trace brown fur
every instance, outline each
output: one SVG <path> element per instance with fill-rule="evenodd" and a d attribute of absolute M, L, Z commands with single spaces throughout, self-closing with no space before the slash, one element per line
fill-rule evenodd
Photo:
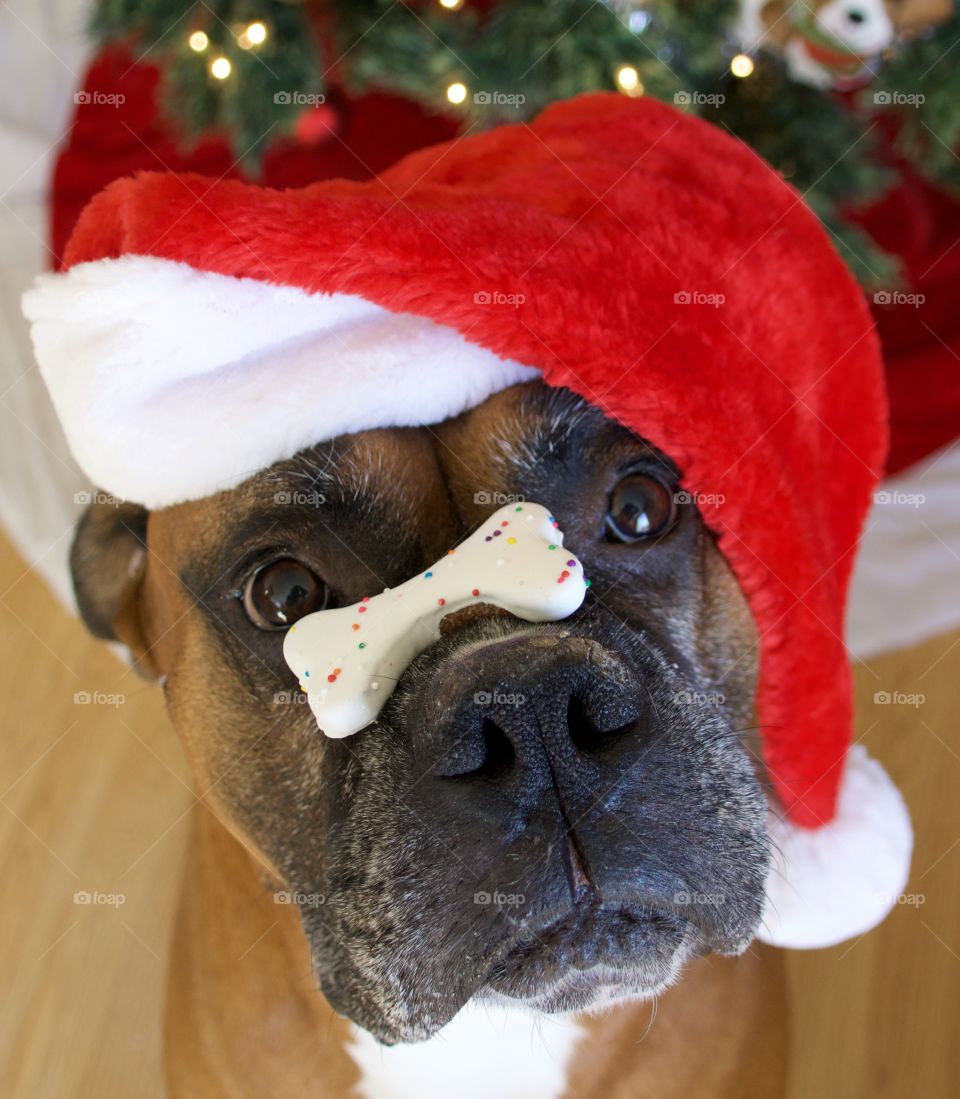
<path fill-rule="evenodd" d="M 168 1071 L 172 1095 L 201 1099 L 223 1096 L 308 1096 L 345 1099 L 358 1074 L 342 1045 L 348 1029 L 317 987 L 297 906 L 276 904 L 273 891 L 292 884 L 284 870 L 306 854 L 322 864 L 325 819 L 311 795 L 324 778 L 329 745 L 310 724 L 282 710 L 270 721 L 261 718 L 264 690 L 289 688 L 289 678 L 230 617 L 234 606 L 219 588 L 228 578 L 203 573 L 250 511 L 269 505 L 277 483 L 267 471 L 235 490 L 149 515 L 145 561 L 135 516 L 93 510 L 78 538 L 73 561 L 88 620 L 110 621 L 146 673 L 164 677 L 168 707 L 191 764 L 200 798 L 176 931 L 167 1018 Z M 356 499 L 356 523 L 371 540 L 362 554 L 352 534 L 327 531 L 322 574 L 350 600 L 399 582 L 439 556 L 498 505 L 484 498 L 513 492 L 519 465 L 538 487 L 536 499 L 552 508 L 565 504 L 564 524 L 571 547 L 594 538 L 587 507 L 553 498 L 550 450 L 538 449 L 551 424 L 528 404 L 529 387 L 514 387 L 470 413 L 429 431 L 374 431 L 332 445 L 340 488 Z M 706 958 L 694 962 L 679 986 L 663 996 L 655 1022 L 647 1005 L 628 1005 L 586 1022 L 589 1046 L 576 1057 L 567 1098 L 782 1095 L 786 1053 L 786 1009 L 780 958 L 755 946 L 740 959 Z M 689 658 L 706 684 L 724 684 L 730 716 L 740 729 L 749 724 L 755 675 L 755 633 L 744 599 L 711 538 L 700 532 L 689 542 L 700 589 L 687 611 L 675 608 L 668 591 L 649 587 L 644 599 L 690 647 Z M 636 596 L 630 582 L 610 585 L 601 595 L 616 614 L 629 618 Z M 619 428 L 602 449 L 611 462 L 644 446 Z M 600 469 L 584 461 L 584 499 L 608 492 Z M 275 775 L 287 801 L 264 803 L 263 775 Z M 113 579 L 98 588 L 93 576 L 106 561 Z M 309 520 L 326 527 L 322 508 Z M 287 475 L 301 471 L 297 462 L 284 464 Z M 261 528 L 249 541 L 271 536 Z"/>

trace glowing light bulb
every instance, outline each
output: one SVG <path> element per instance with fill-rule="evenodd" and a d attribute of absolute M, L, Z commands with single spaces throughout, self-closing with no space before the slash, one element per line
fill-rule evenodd
<path fill-rule="evenodd" d="M 261 45 L 266 41 L 268 34 L 265 24 L 259 21 L 251 22 L 246 28 L 245 33 L 246 37 L 250 44 L 255 45 Z"/>
<path fill-rule="evenodd" d="M 644 89 L 637 70 L 632 65 L 622 65 L 616 70 L 615 77 L 616 82 L 621 91 L 630 96 L 638 96 L 643 94 Z"/>
<path fill-rule="evenodd" d="M 209 39 L 206 33 L 198 30 L 190 34 L 188 41 L 190 48 L 196 52 L 202 52 L 206 50 L 209 44 Z"/>
<path fill-rule="evenodd" d="M 229 60 L 225 56 L 220 56 L 212 60 L 209 71 L 213 77 L 219 80 L 224 80 L 228 78 L 232 70 L 232 66 Z"/>
<path fill-rule="evenodd" d="M 747 54 L 737 54 L 732 59 L 730 65 L 731 73 L 735 76 L 741 78 L 749 77 L 754 72 L 755 66 L 753 61 Z"/>
<path fill-rule="evenodd" d="M 467 96 L 467 87 L 461 82 L 454 82 L 449 85 L 446 90 L 446 96 L 450 103 L 455 104 L 460 104 L 464 102 Z"/>
<path fill-rule="evenodd" d="M 458 10 L 463 5 L 463 0 L 439 0 L 440 6 L 451 11 Z"/>

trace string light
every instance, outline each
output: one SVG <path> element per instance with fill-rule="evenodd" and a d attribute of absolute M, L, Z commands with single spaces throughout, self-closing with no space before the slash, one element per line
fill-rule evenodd
<path fill-rule="evenodd" d="M 230 74 L 232 70 L 232 66 L 229 60 L 223 56 L 218 56 L 211 61 L 209 69 L 212 76 L 219 80 L 225 80 Z"/>
<path fill-rule="evenodd" d="M 249 49 L 255 46 L 263 45 L 269 35 L 265 24 L 259 21 L 249 23 L 237 37 L 238 44 L 245 49 Z"/>
<path fill-rule="evenodd" d="M 246 29 L 246 36 L 253 45 L 259 45 L 266 41 L 268 34 L 266 26 L 261 22 L 257 21 L 249 24 Z"/>
<path fill-rule="evenodd" d="M 191 33 L 188 39 L 188 43 L 191 49 L 198 53 L 206 50 L 209 44 L 209 39 L 206 33 L 199 30 Z"/>
<path fill-rule="evenodd" d="M 734 56 L 731 61 L 730 66 L 730 70 L 733 75 L 740 78 L 744 78 L 748 77 L 754 72 L 755 66 L 753 61 L 748 55 L 740 53 Z"/>
<path fill-rule="evenodd" d="M 463 103 L 467 96 L 467 87 L 461 82 L 455 82 L 447 86 L 446 95 L 449 102 L 456 105 Z"/>
<path fill-rule="evenodd" d="M 644 90 L 643 86 L 636 68 L 630 65 L 622 65 L 616 70 L 615 77 L 616 82 L 621 91 L 630 96 L 639 96 L 643 94 Z"/>
<path fill-rule="evenodd" d="M 453 11 L 458 10 L 463 5 L 463 0 L 439 0 L 440 6 L 448 10 Z"/>

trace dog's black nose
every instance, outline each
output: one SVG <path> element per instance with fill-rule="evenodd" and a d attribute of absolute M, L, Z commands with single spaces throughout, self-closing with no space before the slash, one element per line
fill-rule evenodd
<path fill-rule="evenodd" d="M 441 779 L 482 779 L 512 792 L 512 801 L 530 801 L 547 787 L 588 781 L 593 761 L 609 749 L 620 732 L 635 731 L 643 710 L 641 697 L 618 660 L 596 641 L 567 633 L 526 631 L 495 640 L 469 643 L 436 670 L 427 689 L 420 722 L 413 736 L 413 750 L 419 769 Z"/>

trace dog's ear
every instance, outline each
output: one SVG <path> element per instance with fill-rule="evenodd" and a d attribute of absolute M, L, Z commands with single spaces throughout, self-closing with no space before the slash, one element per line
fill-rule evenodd
<path fill-rule="evenodd" d="M 138 668 L 148 674 L 158 674 L 148 656 L 149 649 L 142 628 L 140 594 L 147 563 L 147 508 L 122 501 L 108 502 L 97 499 L 88 506 L 76 529 L 70 555 L 70 563 L 74 589 L 80 614 L 89 631 L 98 638 L 120 642 L 129 648 Z"/>

